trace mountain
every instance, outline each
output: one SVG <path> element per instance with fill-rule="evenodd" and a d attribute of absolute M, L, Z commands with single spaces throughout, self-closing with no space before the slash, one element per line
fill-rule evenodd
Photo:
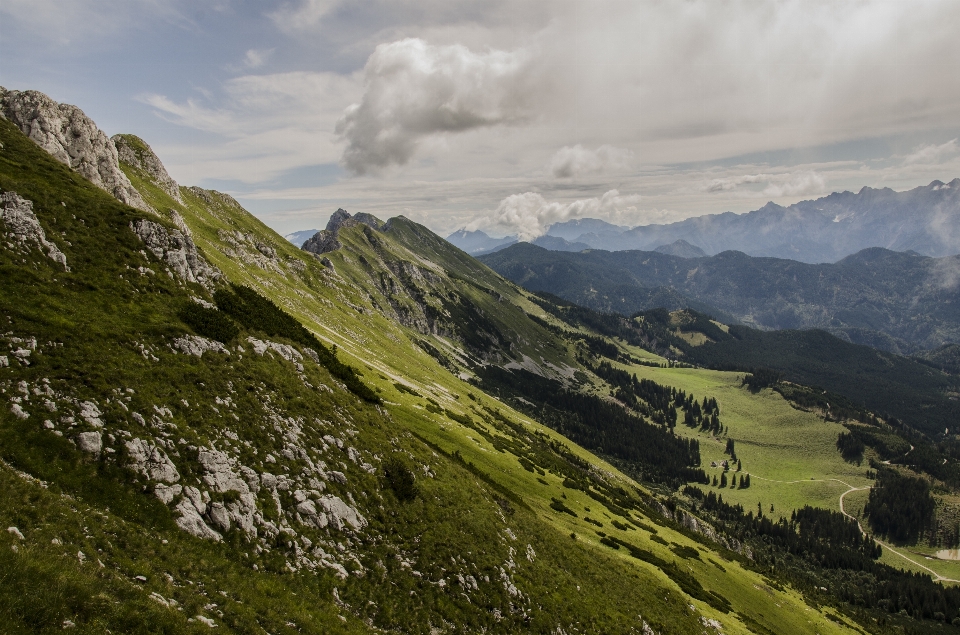
<path fill-rule="evenodd" d="M 726 213 L 701 216 L 670 224 L 639 226 L 623 232 L 592 236 L 586 233 L 562 237 L 586 243 L 595 249 L 618 250 L 649 250 L 682 239 L 712 255 L 731 250 L 741 251 L 752 256 L 786 258 L 809 263 L 835 262 L 869 247 L 881 247 L 896 251 L 913 251 L 926 256 L 939 257 L 960 254 L 960 177 L 948 183 L 938 181 L 903 192 L 865 187 L 856 193 L 844 192 L 783 207 L 771 202 L 759 209 L 745 214 Z"/>
<path fill-rule="evenodd" d="M 517 242 L 516 236 L 510 236 L 502 238 L 492 238 L 484 232 L 479 230 L 469 231 L 465 229 L 461 229 L 451 234 L 447 237 L 447 241 L 466 252 L 472 255 L 478 255 L 491 252 Z"/>
<path fill-rule="evenodd" d="M 662 245 L 654 249 L 655 252 L 685 258 L 699 258 L 708 256 L 702 249 L 694 246 L 682 239 L 678 240 L 668 245 Z"/>
<path fill-rule="evenodd" d="M 563 238 L 547 235 L 542 235 L 533 240 L 531 244 L 535 245 L 542 248 L 555 251 L 567 251 L 576 252 L 591 248 L 586 243 L 578 242 L 570 242 Z"/>
<path fill-rule="evenodd" d="M 653 290 L 667 289 L 704 307 L 713 307 L 741 323 L 764 329 L 821 328 L 849 341 L 901 353 L 934 348 L 948 342 L 960 342 L 960 256 L 934 258 L 876 248 L 867 249 L 833 264 L 810 264 L 775 258 L 756 258 L 734 250 L 711 257 L 690 259 L 654 252 L 637 251 L 564 253 L 544 250 L 528 244 L 520 244 L 481 258 L 488 266 L 529 289 L 546 291 L 595 309 L 629 314 L 654 307 L 649 296 Z"/>
<path fill-rule="evenodd" d="M 291 242 L 294 246 L 300 247 L 310 238 L 314 236 L 319 230 L 315 229 L 308 230 L 304 230 L 291 233 L 284 236 L 284 238 Z"/>
<path fill-rule="evenodd" d="M 839 511 L 809 506 L 837 502 L 825 488 L 794 490 L 780 470 L 800 442 L 816 474 L 869 487 L 870 470 L 844 463 L 834 446 L 841 426 L 770 391 L 751 393 L 739 373 L 670 366 L 653 341 L 638 347 L 635 337 L 682 338 L 689 323 L 644 332 L 644 324 L 546 300 L 520 288 L 422 226 L 400 216 L 384 222 L 370 214 L 334 213 L 314 252 L 294 247 L 223 193 L 168 182 L 159 159 L 139 137 L 106 138 L 95 126 L 69 129 L 62 139 L 70 147 L 94 147 L 95 174 L 24 135 L 76 112 L 35 92 L 10 101 L 39 103 L 35 118 L 0 119 L 0 316 L 5 322 L 0 359 L 0 524 L 0 615 L 11 632 L 151 632 L 457 633 L 760 633 L 949 632 L 960 605 L 957 590 L 881 562 L 882 548 Z M 713 468 L 737 433 L 738 462 L 757 475 Z M 104 170 L 118 182 L 127 186 L 103 188 Z"/>
<path fill-rule="evenodd" d="M 571 242 L 579 241 L 584 234 L 592 234 L 598 237 L 603 237 L 622 234 L 630 228 L 616 225 L 602 220 L 590 218 L 581 218 L 553 224 L 547 229 L 546 235 L 564 239 Z"/>

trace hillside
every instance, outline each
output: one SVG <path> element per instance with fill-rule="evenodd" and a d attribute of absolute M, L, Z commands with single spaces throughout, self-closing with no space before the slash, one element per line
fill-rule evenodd
<path fill-rule="evenodd" d="M 662 377 L 611 400 L 618 379 L 600 364 L 598 355 L 650 355 L 607 334 L 557 318 L 536 298 L 413 221 L 342 216 L 334 237 L 340 246 L 318 256 L 297 248 L 258 221 L 226 194 L 169 183 L 148 145 L 129 134 L 111 139 L 123 176 L 144 203 L 133 208 L 44 150 L 7 120 L 0 120 L 0 179 L 5 237 L 0 254 L 0 314 L 6 321 L 0 385 L 9 405 L 0 412 L 0 521 L 10 528 L 1 538 L 0 616 L 13 632 L 204 632 L 213 626 L 228 632 L 821 633 L 949 632 L 957 603 L 951 589 L 880 564 L 877 550 L 839 514 L 823 516 L 846 532 L 818 533 L 784 515 L 781 525 L 801 542 L 797 555 L 765 533 L 773 521 L 756 519 L 758 533 L 733 535 L 717 520 L 697 517 L 697 500 L 677 495 L 678 486 L 705 479 L 697 436 L 674 434 L 668 420 L 694 409 Z M 818 543 L 826 553 L 856 552 L 843 568 L 801 555 Z M 880 589 L 859 602 L 840 592 L 840 580 L 859 569 L 855 590 Z M 60 144 L 83 143 L 55 126 L 45 126 Z M 61 110 L 32 93 L 52 122 Z M 769 407 L 784 414 L 792 407 L 774 396 Z M 885 604 L 885 591 L 910 603 Z M 781 578 L 775 563 L 793 562 Z"/>
<path fill-rule="evenodd" d="M 755 258 L 739 252 L 725 252 L 711 257 L 691 258 L 646 251 L 592 251 L 574 254 L 549 251 L 527 244 L 518 244 L 480 258 L 484 263 L 506 277 L 532 290 L 545 291 L 600 311 L 615 311 L 626 315 L 659 306 L 681 308 L 663 302 L 654 293 L 663 289 L 688 299 L 688 306 L 722 319 L 762 329 L 822 329 L 848 341 L 905 355 L 960 340 L 960 256 L 933 258 L 875 248 L 863 250 L 836 263 L 815 265 L 777 258 Z"/>
<path fill-rule="evenodd" d="M 745 214 L 726 213 L 705 215 L 669 224 L 640 226 L 630 229 L 601 225 L 594 227 L 600 221 L 585 219 L 584 231 L 577 232 L 576 226 L 550 233 L 574 242 L 583 242 L 596 249 L 617 250 L 653 250 L 660 246 L 682 239 L 712 255 L 727 251 L 740 251 L 756 257 L 788 258 L 807 263 L 834 262 L 868 248 L 879 247 L 895 251 L 912 251 L 931 257 L 951 256 L 960 252 L 960 237 L 956 230 L 960 216 L 960 177 L 947 183 L 936 180 L 927 185 L 903 192 L 865 187 L 856 193 L 845 191 L 783 207 L 771 202 L 759 209 Z"/>

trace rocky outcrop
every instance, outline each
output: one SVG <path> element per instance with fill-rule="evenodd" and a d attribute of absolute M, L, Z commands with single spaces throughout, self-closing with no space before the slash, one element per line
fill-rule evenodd
<path fill-rule="evenodd" d="M 198 252 L 192 239 L 179 230 L 169 230 L 160 224 L 143 219 L 131 222 L 130 227 L 154 255 L 169 266 L 173 273 L 185 281 L 197 283 L 210 289 L 214 282 L 222 278 L 221 272 L 206 262 Z"/>
<path fill-rule="evenodd" d="M 77 107 L 67 104 L 59 104 L 38 91 L 8 91 L 0 86 L 0 114 L 19 127 L 22 132 L 55 158 L 70 167 L 92 183 L 126 204 L 146 212 L 153 212 L 152 208 L 146 203 L 120 168 L 117 149 L 112 140 L 88 117 Z"/>
<path fill-rule="evenodd" d="M 345 210 L 340 208 L 331 216 L 325 229 L 317 233 L 303 244 L 301 249 L 319 255 L 339 249 L 342 245 L 338 239 L 338 233 L 341 228 L 354 226 L 358 224 L 364 224 L 377 231 L 381 231 L 385 224 L 379 218 L 367 213 L 360 213 L 353 217 Z"/>
<path fill-rule="evenodd" d="M 202 357 L 203 353 L 209 351 L 217 352 L 229 355 L 229 351 L 224 345 L 219 342 L 202 337 L 193 335 L 185 335 L 174 340 L 172 344 L 173 348 L 183 353 Z"/>
<path fill-rule="evenodd" d="M 169 175 L 162 163 L 146 142 L 133 134 L 117 134 L 111 138 L 117 149 L 120 161 L 144 173 L 162 190 L 180 203 L 184 204 L 179 185 Z"/>
<path fill-rule="evenodd" d="M 164 483 L 174 483 L 180 480 L 180 476 L 175 466 L 165 454 L 150 442 L 137 438 L 133 438 L 125 443 L 129 459 L 129 466 L 135 471 L 153 481 L 158 481 Z"/>
<path fill-rule="evenodd" d="M 46 252 L 47 256 L 64 267 L 66 271 L 70 270 L 65 256 L 54 243 L 47 240 L 45 233 L 33 209 L 33 202 L 19 196 L 16 192 L 9 191 L 0 194 L 0 218 L 6 227 L 4 237 L 8 246 L 20 253 L 24 253 L 34 246 Z"/>

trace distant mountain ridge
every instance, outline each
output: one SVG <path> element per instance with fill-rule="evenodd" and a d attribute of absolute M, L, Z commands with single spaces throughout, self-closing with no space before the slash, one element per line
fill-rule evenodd
<path fill-rule="evenodd" d="M 502 238 L 492 238 L 484 232 L 480 230 L 469 231 L 465 229 L 460 229 L 447 236 L 446 240 L 462 250 L 474 256 L 494 251 L 499 248 L 503 248 L 517 242 L 517 236 L 509 236 Z"/>
<path fill-rule="evenodd" d="M 700 216 L 669 224 L 639 226 L 629 230 L 598 233 L 592 227 L 598 223 L 609 224 L 591 219 L 578 219 L 578 225 L 563 224 L 564 228 L 551 227 L 548 233 L 572 241 L 585 243 L 596 249 L 619 250 L 650 250 L 682 239 L 711 255 L 731 250 L 741 251 L 749 255 L 787 258 L 809 263 L 834 262 L 869 247 L 881 247 L 896 251 L 914 251 L 925 256 L 940 257 L 960 253 L 960 177 L 946 183 L 936 180 L 928 185 L 901 192 L 887 188 L 877 189 L 865 187 L 856 193 L 845 191 L 783 207 L 771 202 L 757 210 L 744 214 L 725 213 Z M 576 236 L 569 229 L 578 226 L 592 228 Z"/>
<path fill-rule="evenodd" d="M 754 257 L 732 250 L 710 257 L 692 259 L 649 251 L 611 251 L 593 250 L 578 253 L 552 252 L 527 244 L 518 244 L 480 259 L 492 269 L 531 290 L 545 291 L 594 309 L 627 314 L 656 307 L 651 301 L 660 300 L 667 289 L 676 299 L 687 298 L 722 311 L 747 325 L 765 329 L 822 328 L 846 340 L 894 352 L 911 353 L 921 349 L 932 349 L 949 342 L 960 343 L 960 256 L 936 258 L 878 248 L 865 249 L 834 264 L 812 264 L 783 259 Z"/>

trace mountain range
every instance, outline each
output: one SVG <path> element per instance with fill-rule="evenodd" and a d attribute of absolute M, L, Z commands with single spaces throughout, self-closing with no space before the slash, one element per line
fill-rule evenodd
<path fill-rule="evenodd" d="M 711 257 L 687 258 L 658 252 L 589 250 L 579 253 L 552 252 L 523 242 L 492 254 L 481 256 L 481 260 L 500 274 L 532 290 L 546 291 L 597 310 L 626 314 L 661 306 L 673 309 L 685 305 L 762 329 L 822 328 L 846 340 L 896 352 L 911 353 L 960 341 L 960 256 L 935 258 L 877 248 L 865 249 L 834 264 L 810 264 L 784 259 L 749 256 L 732 250 Z M 665 302 L 664 295 L 673 294 L 673 301 Z"/>
<path fill-rule="evenodd" d="M 903 192 L 865 187 L 856 193 L 842 192 L 784 207 L 771 202 L 759 209 L 745 214 L 724 213 L 700 216 L 673 223 L 627 228 L 589 217 L 550 225 L 545 234 L 530 242 L 544 248 L 562 251 L 580 251 L 588 248 L 612 251 L 633 250 L 658 251 L 680 240 L 694 248 L 673 254 L 688 257 L 713 255 L 732 250 L 759 257 L 787 258 L 807 263 L 831 263 L 870 247 L 880 247 L 895 251 L 911 251 L 933 257 L 960 254 L 960 182 L 960 177 L 948 183 L 938 181 Z M 479 231 L 466 233 L 462 230 L 448 237 L 449 241 L 477 256 L 500 249 L 516 241 L 516 237 L 494 240 Z"/>
<path fill-rule="evenodd" d="M 949 500 L 934 510 L 928 480 L 952 493 L 960 479 L 955 433 L 956 376 L 906 358 L 838 340 L 820 331 L 763 332 L 710 319 L 698 311 L 656 309 L 628 319 L 525 290 L 416 222 L 339 211 L 299 248 L 267 227 L 224 192 L 177 185 L 148 144 L 132 134 L 107 136 L 81 111 L 35 92 L 0 90 L 0 396 L 0 603 L 0 623 L 13 632 L 121 632 L 418 633 L 757 633 L 950 633 L 960 621 L 960 596 L 950 560 L 914 555 L 887 534 L 891 521 L 917 519 L 907 533 L 910 550 L 957 546 Z M 913 492 L 858 511 L 849 506 L 858 493 L 895 491 Z M 699 261 L 654 253 L 687 264 Z"/>

